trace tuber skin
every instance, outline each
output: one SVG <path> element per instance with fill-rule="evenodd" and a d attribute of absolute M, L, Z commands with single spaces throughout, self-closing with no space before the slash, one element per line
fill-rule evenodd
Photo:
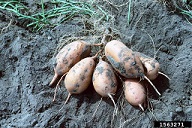
<path fill-rule="evenodd" d="M 64 83 L 66 88 L 68 92 L 69 93 L 67 98 L 65 102 L 65 104 L 66 104 L 72 94 L 79 94 L 86 90 L 91 83 L 93 73 L 96 65 L 95 60 L 97 58 L 98 52 L 95 56 L 91 57 L 87 57 L 83 59 L 74 65 L 69 71 L 65 78 Z"/>
<path fill-rule="evenodd" d="M 115 102 L 112 96 L 113 94 L 114 96 L 117 90 L 117 88 L 118 82 L 116 76 L 111 65 L 106 62 L 102 60 L 102 58 L 101 57 L 98 64 L 97 64 L 93 74 L 92 80 L 93 84 L 93 86 L 95 90 L 98 94 L 102 96 L 101 101 L 103 97 L 109 97 L 112 101 L 114 105 L 115 109 L 114 108 L 113 119 L 116 113 L 117 115 L 117 107 Z"/>
<path fill-rule="evenodd" d="M 139 106 L 142 110 L 143 112 L 144 110 L 144 108 L 142 106 L 143 104 L 146 100 L 146 91 L 144 87 L 141 82 L 136 79 L 126 79 L 124 82 L 124 91 L 126 100 L 132 105 L 135 106 Z"/>
<path fill-rule="evenodd" d="M 115 94 L 117 89 L 117 85 L 118 85 L 116 76 L 114 72 L 113 71 L 113 67 L 112 69 L 111 65 L 104 61 L 100 58 L 99 63 L 97 64 L 93 74 L 92 80 L 94 89 L 95 89 L 95 91 L 103 97 L 107 97 L 112 94 Z"/>
<path fill-rule="evenodd" d="M 163 75 L 170 80 L 170 78 L 165 74 L 159 71 L 160 67 L 160 65 L 158 61 L 153 58 L 150 57 L 144 54 L 139 52 L 135 52 L 135 56 L 138 56 L 140 59 L 146 70 L 145 73 L 146 77 L 150 80 L 152 80 L 156 79 L 159 74 Z"/>
<path fill-rule="evenodd" d="M 160 66 L 158 61 L 153 58 L 150 57 L 142 53 L 136 52 L 135 51 L 136 57 L 137 55 L 140 59 L 142 63 L 146 69 L 145 75 L 146 75 L 148 79 L 152 80 L 156 79 L 159 73 L 159 70 Z"/>
<path fill-rule="evenodd" d="M 157 89 L 150 80 L 145 74 L 143 65 L 139 57 L 140 56 L 135 55 L 135 53 L 124 44 L 122 42 L 115 40 L 111 40 L 113 41 L 108 42 L 105 47 L 105 54 L 108 60 L 116 71 L 121 75 L 125 77 L 126 78 L 139 78 L 143 79 L 143 78 L 147 80 L 153 87 L 158 94 L 159 95 L 161 95 Z"/>
<path fill-rule="evenodd" d="M 56 58 L 56 63 L 54 67 L 54 72 L 55 74 L 52 80 L 49 85 L 51 87 L 55 87 L 60 79 L 62 75 L 63 75 L 67 72 L 78 62 L 82 59 L 89 56 L 91 51 L 91 45 L 87 43 L 86 42 L 81 40 L 77 40 L 63 47 L 57 55 Z"/>
<path fill-rule="evenodd" d="M 144 76 L 144 70 L 141 61 L 138 56 L 135 56 L 133 51 L 126 46 L 126 45 L 121 42 L 117 40 L 113 40 L 109 42 L 108 42 L 105 47 L 105 55 L 113 67 L 118 73 L 126 78 L 143 78 Z"/>

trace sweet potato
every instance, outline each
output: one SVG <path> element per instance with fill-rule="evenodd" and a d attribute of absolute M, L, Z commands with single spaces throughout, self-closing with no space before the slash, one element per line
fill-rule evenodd
<path fill-rule="evenodd" d="M 147 77 L 144 73 L 144 69 L 141 61 L 139 57 L 140 56 L 135 55 L 135 53 L 125 45 L 121 42 L 116 40 L 111 40 L 113 41 L 108 42 L 105 47 L 105 54 L 107 58 L 112 65 L 113 67 L 118 73 L 126 78 L 144 78 L 148 81 L 150 82 L 150 83 L 158 94 L 161 95 L 153 84 Z"/>
<path fill-rule="evenodd" d="M 55 87 L 56 83 L 57 84 L 61 77 L 63 75 L 67 72 L 68 72 L 71 67 L 82 59 L 90 55 L 91 49 L 91 45 L 82 40 L 78 40 L 71 43 L 62 48 L 58 54 L 57 53 L 56 59 L 56 63 L 54 67 L 54 70 L 55 74 L 52 80 L 49 85 L 51 87 Z"/>
<path fill-rule="evenodd" d="M 159 65 L 158 61 L 153 58 L 150 57 L 142 53 L 136 52 L 135 53 L 140 59 L 142 63 L 146 69 L 145 75 L 146 75 L 148 79 L 153 80 L 158 76 L 159 69 L 160 65 Z"/>
<path fill-rule="evenodd" d="M 125 77 L 126 78 L 143 78 L 144 76 L 144 70 L 141 62 L 139 58 L 140 57 L 134 56 L 134 55 L 132 50 L 130 49 L 125 45 L 121 42 L 117 40 L 113 40 L 109 42 L 108 42 L 105 47 L 105 54 L 108 60 L 116 71 L 121 75 Z"/>
<path fill-rule="evenodd" d="M 91 57 L 87 57 L 83 59 L 77 63 L 70 69 L 65 78 L 64 83 L 66 88 L 68 92 L 69 93 L 67 98 L 65 102 L 66 104 L 69 98 L 72 94 L 79 94 L 86 90 L 90 84 L 91 83 L 92 75 L 94 71 L 95 67 L 95 60 L 97 56 L 97 53 L 95 56 Z"/>
<path fill-rule="evenodd" d="M 153 58 L 150 57 L 144 54 L 139 52 L 135 52 L 135 55 L 139 57 L 146 70 L 145 72 L 145 76 L 146 75 L 148 79 L 153 80 L 157 78 L 158 74 L 162 74 L 163 75 L 169 79 L 170 79 L 168 76 L 163 73 L 159 71 L 160 67 L 160 65 L 158 61 Z"/>
<path fill-rule="evenodd" d="M 144 112 L 144 107 L 143 109 L 142 105 L 146 100 L 146 91 L 144 87 L 141 82 L 138 81 L 140 80 L 134 79 L 126 79 L 124 82 L 124 91 L 126 100 L 132 105 L 135 106 L 139 106 Z"/>
<path fill-rule="evenodd" d="M 118 82 L 115 74 L 112 67 L 111 66 L 111 65 L 106 62 L 102 60 L 102 58 L 101 57 L 98 64 L 97 64 L 93 74 L 92 80 L 94 89 L 95 89 L 95 91 L 103 97 L 109 97 L 112 101 L 114 105 L 115 109 L 114 110 L 113 117 L 114 119 L 114 114 L 117 114 L 117 107 L 115 102 L 112 96 L 113 95 L 116 93 Z"/>
<path fill-rule="evenodd" d="M 98 64 L 97 64 L 93 74 L 92 80 L 95 91 L 103 97 L 107 97 L 112 94 L 115 94 L 117 89 L 117 80 L 112 68 L 111 65 L 104 61 L 100 58 L 100 60 Z"/>

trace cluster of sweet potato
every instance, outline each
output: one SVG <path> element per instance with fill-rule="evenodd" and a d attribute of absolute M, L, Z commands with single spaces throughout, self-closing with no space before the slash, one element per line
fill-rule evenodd
<path fill-rule="evenodd" d="M 64 84 L 69 94 L 65 103 L 68 101 L 69 97 L 73 94 L 79 94 L 86 90 L 92 81 L 95 91 L 103 97 L 110 97 L 114 104 L 115 105 L 112 95 L 116 94 L 118 84 L 117 75 L 123 80 L 125 98 L 130 104 L 134 106 L 139 106 L 143 111 L 144 109 L 142 106 L 146 99 L 146 90 L 144 86 L 140 80 L 146 79 L 153 87 L 158 94 L 161 95 L 155 87 L 150 80 L 155 80 L 159 73 L 159 65 L 158 61 L 153 58 L 147 56 L 142 53 L 134 52 L 130 49 L 123 43 L 117 40 L 112 40 L 106 43 L 98 44 L 94 45 L 104 45 L 104 56 L 99 57 L 99 54 L 103 51 L 99 51 L 95 56 L 90 57 L 91 49 L 91 45 L 82 40 L 78 40 L 71 43 L 62 48 L 56 57 L 56 64 L 54 68 L 55 75 L 50 83 L 50 87 L 57 87 L 61 80 L 65 77 Z M 98 63 L 95 62 L 97 58 L 100 58 Z M 107 61 L 103 61 L 103 57 L 105 57 Z"/>

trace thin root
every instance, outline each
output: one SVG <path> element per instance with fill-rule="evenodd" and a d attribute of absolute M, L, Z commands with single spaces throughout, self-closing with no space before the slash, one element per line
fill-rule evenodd
<path fill-rule="evenodd" d="M 142 105 L 141 104 L 137 105 L 142 109 L 143 112 L 144 110 L 144 109 Z"/>
<path fill-rule="evenodd" d="M 56 97 L 57 90 L 61 81 L 63 78 L 67 73 L 65 73 L 60 79 L 57 84 L 55 89 L 54 94 L 53 103 L 55 101 Z"/>
<path fill-rule="evenodd" d="M 71 93 L 69 93 L 65 102 L 63 103 L 66 104 L 71 96 Z"/>
<path fill-rule="evenodd" d="M 98 105 L 97 106 L 95 111 L 92 116 L 93 117 L 94 117 L 98 109 L 98 108 L 100 105 L 103 97 L 101 97 L 101 98 Z"/>
<path fill-rule="evenodd" d="M 155 118 L 156 121 L 158 121 L 157 117 L 154 115 L 153 110 L 152 104 L 149 100 L 149 103 L 152 109 L 149 108 L 149 110 L 154 118 Z"/>
<path fill-rule="evenodd" d="M 91 122 L 95 116 L 96 113 L 101 103 L 103 97 L 101 97 L 101 98 L 98 105 L 97 105 L 96 109 L 93 114 L 92 117 L 92 119 L 87 122 Z"/>
<path fill-rule="evenodd" d="M 94 46 L 102 46 L 104 44 L 102 43 L 99 43 L 95 44 L 91 44 Z"/>
<path fill-rule="evenodd" d="M 171 80 L 167 75 L 161 72 L 158 72 L 158 74 L 160 74 L 164 76 L 168 79 Z"/>
<path fill-rule="evenodd" d="M 12 18 L 6 27 L 2 28 L 1 33 L 2 34 L 4 30 L 6 33 L 7 30 L 11 25 L 13 21 Z M 12 14 L 11 15 L 12 17 Z"/>
<path fill-rule="evenodd" d="M 112 41 L 113 35 L 109 34 L 104 34 L 102 40 L 101 39 L 101 44 L 106 45 L 111 39 Z M 107 38 L 108 36 L 108 40 Z"/>
<path fill-rule="evenodd" d="M 158 94 L 160 96 L 162 95 L 160 93 L 150 80 L 145 76 L 143 77 L 151 84 L 154 89 Z"/>
<path fill-rule="evenodd" d="M 109 96 L 113 103 L 115 108 L 114 109 L 113 116 L 111 122 L 111 128 L 112 128 L 112 124 L 114 120 L 115 115 L 117 115 L 117 107 L 115 102 L 111 94 L 109 92 L 108 95 Z"/>
<path fill-rule="evenodd" d="M 121 125 L 120 123 L 120 128 L 123 128 L 124 127 L 126 123 L 131 123 L 131 121 L 136 119 L 142 116 L 143 113 L 139 114 L 141 115 L 137 115 L 124 121 Z M 131 125 L 133 126 L 135 124 L 132 123 Z M 136 122 L 135 120 L 134 122 Z"/>
<path fill-rule="evenodd" d="M 117 107 L 115 102 L 112 96 L 113 95 L 115 94 L 112 94 L 108 93 L 108 95 L 112 101 L 114 105 L 115 109 L 115 113 L 117 114 Z"/>
<path fill-rule="evenodd" d="M 94 59 L 96 59 L 99 54 L 102 50 L 100 50 L 93 56 L 91 57 Z"/>

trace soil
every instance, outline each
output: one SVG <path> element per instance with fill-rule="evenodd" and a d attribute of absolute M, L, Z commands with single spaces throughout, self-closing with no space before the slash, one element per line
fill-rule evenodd
<path fill-rule="evenodd" d="M 152 0 L 142 1 L 136 0 L 132 3 L 131 20 L 129 24 L 127 22 L 128 5 L 125 0 L 112 0 L 114 1 L 97 2 L 111 15 L 110 22 L 104 21 L 100 21 L 94 26 L 93 24 L 96 19 L 88 20 L 86 22 L 79 21 L 77 17 L 60 25 L 53 28 L 45 28 L 39 32 L 34 33 L 22 26 L 22 23 L 14 22 L 9 26 L 8 25 L 12 19 L 10 13 L 4 13 L 0 12 L 0 29 L 7 28 L 2 31 L 0 37 L 0 104 L 0 128 L 6 128 L 19 127 L 23 128 L 36 127 L 64 127 L 83 128 L 87 127 L 97 128 L 118 127 L 127 128 L 131 127 L 140 128 L 149 128 L 153 127 L 153 121 L 192 121 L 192 26 L 183 15 L 179 15 L 171 10 L 162 2 Z M 52 102 L 54 92 L 54 88 L 49 88 L 49 83 L 54 75 L 53 68 L 53 61 L 60 48 L 70 42 L 77 39 L 82 39 L 91 43 L 96 43 L 100 42 L 104 28 L 110 27 L 115 34 L 114 38 L 120 40 L 133 50 L 141 52 L 152 57 L 155 55 L 161 66 L 160 70 L 171 78 L 170 82 L 166 77 L 159 75 L 156 79 L 152 81 L 162 95 L 158 96 L 147 82 L 145 82 L 148 90 L 148 106 L 143 113 L 139 108 L 131 106 L 124 98 L 123 90 L 121 84 L 118 88 L 117 94 L 114 97 L 118 107 L 117 115 L 113 117 L 114 107 L 110 98 L 103 98 L 99 107 L 94 117 L 92 117 L 100 101 L 100 96 L 96 93 L 91 85 L 84 93 L 77 95 L 73 95 L 65 106 L 64 102 L 68 94 L 63 82 L 57 93 L 56 101 Z M 126 5 L 117 7 L 123 3 Z M 34 8 L 34 4 L 28 4 Z M 99 50 L 96 47 L 93 51 Z"/>

